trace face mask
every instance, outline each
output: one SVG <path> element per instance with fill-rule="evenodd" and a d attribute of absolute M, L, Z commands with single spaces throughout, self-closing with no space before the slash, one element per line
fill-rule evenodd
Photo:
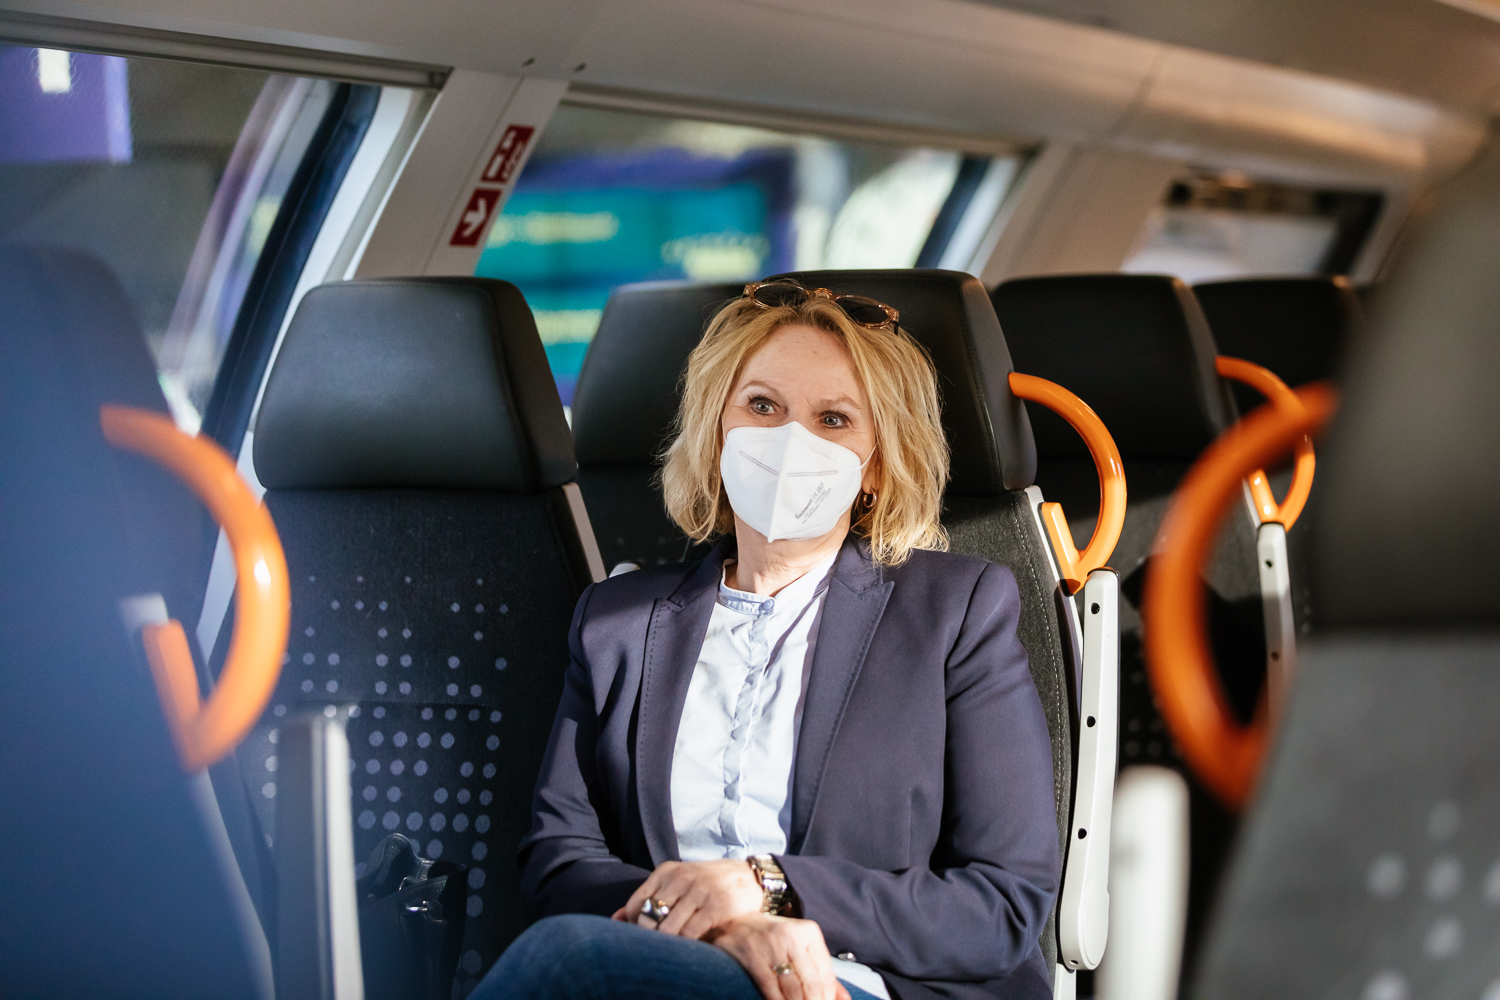
<path fill-rule="evenodd" d="M 816 538 L 832 530 L 859 495 L 864 464 L 855 452 L 819 437 L 795 421 L 773 428 L 737 427 L 726 434 L 719 468 L 731 507 L 745 522 L 771 540 Z"/>

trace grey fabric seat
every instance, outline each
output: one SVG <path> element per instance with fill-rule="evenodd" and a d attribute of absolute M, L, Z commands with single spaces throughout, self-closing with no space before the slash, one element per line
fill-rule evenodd
<path fill-rule="evenodd" d="M 292 639 L 272 709 L 241 751 L 242 766 L 267 830 L 274 829 L 278 723 L 299 713 L 319 712 L 348 719 L 356 858 L 364 858 L 390 830 L 408 835 L 423 854 L 468 865 L 467 926 L 457 982 L 465 993 L 527 923 L 514 860 L 516 844 L 529 825 L 531 795 L 568 664 L 567 631 L 577 597 L 603 571 L 573 478 L 576 467 L 563 413 L 529 309 L 514 285 L 481 279 L 409 279 L 347 282 L 317 287 L 304 298 L 287 332 L 264 396 L 255 429 L 255 466 L 285 547 L 292 585 Z"/>
<path fill-rule="evenodd" d="M 1500 821 L 1500 596 L 1491 579 L 1500 548 L 1494 501 L 1500 478 L 1500 398 L 1493 381 L 1500 364 L 1500 159 L 1493 148 L 1451 188 L 1399 260 L 1371 318 L 1368 336 L 1352 353 L 1342 381 L 1342 406 L 1319 448 L 1320 505 L 1313 516 L 1313 575 L 1321 613 L 1313 637 L 1300 648 L 1299 674 L 1274 746 L 1268 753 L 1194 995 L 1221 997 L 1315 996 L 1460 998 L 1495 995 L 1500 977 L 1500 938 L 1495 933 L 1496 829 Z"/>
<path fill-rule="evenodd" d="M 1214 369 L 1215 346 L 1205 319 L 1190 289 L 1177 279 L 1162 276 L 1103 274 L 1018 279 L 999 285 L 991 295 L 1018 371 L 1052 380 L 1080 396 L 1103 420 L 1119 447 L 1128 483 L 1128 506 L 1123 531 L 1111 561 L 1121 578 L 1120 767 L 1156 763 L 1186 772 L 1158 710 L 1145 670 L 1139 604 L 1152 545 L 1174 490 L 1195 459 L 1233 420 L 1233 408 Z M 1265 648 L 1256 557 L 1256 528 L 1247 505 L 1236 505 L 1224 523 L 1214 560 L 1206 572 L 1212 639 L 1222 682 L 1236 713 L 1246 722 L 1252 715 L 1265 678 Z M 1038 483 L 1049 500 L 1061 501 L 1079 544 L 1091 534 L 1097 515 L 1099 494 L 1095 469 L 1079 436 L 1056 415 L 1028 403 L 1036 438 Z M 1192 872 L 1190 884 L 1188 961 L 1192 955 L 1233 836 L 1234 820 L 1194 779 L 1192 802 Z"/>
<path fill-rule="evenodd" d="M 954 271 L 918 270 L 807 271 L 790 275 L 806 285 L 873 297 L 900 310 L 902 327 L 927 349 L 936 369 L 943 401 L 943 420 L 951 451 L 951 477 L 944 503 L 944 520 L 953 550 L 979 556 L 1012 568 L 1020 591 L 1022 610 L 1018 631 L 1051 729 L 1059 838 L 1065 855 L 1071 817 L 1078 674 L 1081 653 L 1067 615 L 1028 488 L 1033 485 L 1035 458 L 1031 424 L 1021 401 L 1008 389 L 1012 358 L 984 289 L 975 277 Z M 1049 963 L 1057 962 L 1055 921 L 1049 920 L 1042 944 Z"/>
<path fill-rule="evenodd" d="M 139 595 L 161 593 L 171 615 L 192 623 L 206 570 L 205 511 L 170 474 L 146 459 L 109 447 L 100 430 L 100 406 L 109 402 L 168 415 L 154 366 L 128 299 L 110 270 L 91 256 L 62 249 L 0 246 L 0 596 L 0 833 L 15 852 L 0 878 L 0 974 L 6 996 L 241 997 L 256 995 L 257 973 L 237 923 L 220 858 L 204 827 L 204 781 L 184 778 L 138 638 L 122 626 L 119 601 Z M 223 795 L 224 811 L 246 802 Z"/>
<path fill-rule="evenodd" d="M 582 366 L 572 408 L 572 430 L 579 467 L 578 479 L 607 569 L 628 561 L 643 567 L 681 560 L 688 542 L 665 512 L 658 483 L 659 453 L 668 441 L 680 398 L 680 378 L 688 355 L 700 340 L 709 320 L 723 304 L 741 294 L 743 285 L 657 282 L 622 286 L 612 293 Z"/>

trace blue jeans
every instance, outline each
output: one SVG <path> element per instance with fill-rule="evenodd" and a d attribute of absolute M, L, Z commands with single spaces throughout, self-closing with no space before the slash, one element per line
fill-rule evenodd
<path fill-rule="evenodd" d="M 658 933 L 629 924 L 591 915 L 565 915 L 542 919 L 514 941 L 470 995 L 470 1000 L 764 1000 L 748 974 L 729 954 L 710 944 Z M 853 1000 L 877 1000 L 871 994 L 845 982 Z"/>

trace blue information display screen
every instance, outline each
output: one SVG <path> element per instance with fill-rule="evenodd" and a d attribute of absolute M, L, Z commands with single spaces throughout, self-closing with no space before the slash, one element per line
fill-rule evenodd
<path fill-rule="evenodd" d="M 477 275 L 511 281 L 522 290 L 533 310 L 564 404 L 570 404 L 583 357 L 610 292 L 621 284 L 649 280 L 747 280 L 793 267 L 794 160 L 790 148 L 756 149 L 731 157 L 701 155 L 685 149 L 658 149 L 536 158 L 526 167 L 502 215 L 495 222 L 476 269 Z"/>

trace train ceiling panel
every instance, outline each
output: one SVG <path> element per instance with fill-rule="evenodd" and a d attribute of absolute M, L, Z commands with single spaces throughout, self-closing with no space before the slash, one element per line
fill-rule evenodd
<path fill-rule="evenodd" d="M 525 0 L 431 0 L 418 6 L 399 0 L 132 0 L 0 0 L 0 37 L 7 9 L 33 17 L 63 17 L 461 70 L 539 76 L 599 88 L 777 109 L 973 136 L 977 149 L 996 140 L 1086 142 L 1185 160 L 1215 152 L 1220 165 L 1313 179 L 1380 182 L 1440 177 L 1467 160 L 1483 136 L 1490 93 L 1500 86 L 1500 24 L 1431 0 L 1193 0 L 1019 0 L 1051 16 L 970 0 L 556 0 L 543 5 Z M 1247 39 L 1277 35 L 1290 47 L 1302 31 L 1311 50 L 1326 45 L 1354 59 L 1372 20 L 1387 25 L 1367 59 L 1338 76 L 1322 63 L 1323 75 L 1277 66 L 1268 41 L 1258 50 Z M 1194 28 L 1195 47 L 1159 37 L 1172 9 Z M 1371 86 L 1384 58 L 1412 77 Z M 1451 35 L 1464 37 L 1451 60 L 1433 54 Z M 1117 17 L 1109 29 L 1086 23 L 1107 7 Z"/>

